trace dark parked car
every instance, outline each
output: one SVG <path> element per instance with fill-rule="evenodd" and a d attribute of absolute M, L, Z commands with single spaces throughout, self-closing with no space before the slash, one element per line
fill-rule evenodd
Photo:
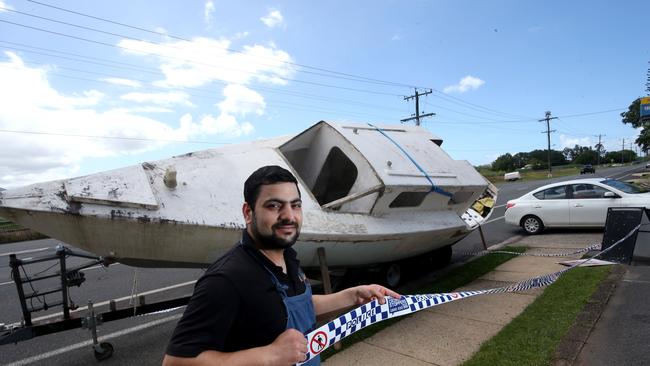
<path fill-rule="evenodd" d="M 590 164 L 585 164 L 581 169 L 580 174 L 584 174 L 588 173 L 595 174 L 595 168 Z"/>

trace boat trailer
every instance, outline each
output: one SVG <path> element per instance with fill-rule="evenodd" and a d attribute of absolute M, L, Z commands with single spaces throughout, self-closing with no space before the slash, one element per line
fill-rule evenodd
<path fill-rule="evenodd" d="M 10 254 L 10 264 L 13 280 L 16 286 L 23 316 L 22 322 L 6 325 L 0 324 L 0 345 L 15 343 L 46 335 L 74 329 L 82 328 L 90 330 L 93 342 L 92 349 L 97 360 L 103 360 L 112 356 L 113 346 L 107 342 L 98 342 L 97 327 L 103 323 L 138 316 L 164 311 L 169 311 L 183 306 L 188 303 L 190 296 L 181 297 L 145 305 L 144 296 L 139 296 L 137 301 L 131 306 L 118 309 L 115 300 L 109 301 L 109 311 L 99 313 L 95 311 L 92 301 L 88 301 L 87 311 L 83 314 L 79 312 L 74 312 L 78 307 L 70 298 L 68 288 L 75 286 L 79 287 L 85 280 L 85 275 L 81 270 L 98 265 L 107 267 L 113 262 L 108 259 L 74 251 L 62 245 L 57 245 L 55 254 L 23 259 L 19 259 L 15 254 Z M 28 276 L 25 266 L 51 261 L 58 261 L 59 269 L 56 273 L 43 275 Z M 45 311 L 56 306 L 63 306 L 62 316 L 55 319 L 32 320 L 32 312 Z M 34 289 L 34 283 L 44 280 L 59 277 L 61 286 L 40 291 Z M 66 264 L 66 257 L 88 258 L 89 262 L 69 268 Z M 49 303 L 45 302 L 45 295 L 61 293 L 61 300 Z M 43 297 L 40 305 L 34 306 L 32 299 Z M 32 292 L 26 293 L 26 284 Z"/>

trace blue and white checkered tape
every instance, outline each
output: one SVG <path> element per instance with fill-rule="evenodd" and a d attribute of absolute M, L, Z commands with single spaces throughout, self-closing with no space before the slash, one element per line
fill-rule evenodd
<path fill-rule="evenodd" d="M 390 297 L 384 297 L 384 304 L 380 304 L 377 299 L 352 310 L 325 324 L 306 335 L 308 346 L 307 358 L 303 363 L 311 359 L 342 339 L 370 325 L 384 320 L 409 314 L 431 307 L 474 296 L 480 295 L 519 292 L 547 286 L 553 283 L 563 274 L 611 250 L 624 241 L 639 229 L 640 224 L 624 237 L 593 257 L 577 263 L 572 266 L 560 271 L 529 279 L 504 287 L 481 290 L 446 293 L 415 295 L 404 295 L 397 299 Z M 584 249 L 593 250 L 596 246 L 591 246 Z M 520 254 L 513 251 L 512 254 Z"/>

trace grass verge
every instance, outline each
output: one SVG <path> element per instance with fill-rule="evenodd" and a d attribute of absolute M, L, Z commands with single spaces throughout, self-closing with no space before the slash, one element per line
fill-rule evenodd
<path fill-rule="evenodd" d="M 520 172 L 522 181 L 540 180 L 547 179 L 548 170 L 517 170 Z M 558 177 L 576 175 L 580 173 L 580 166 L 575 166 L 571 166 L 553 167 L 552 173 L 554 177 Z M 501 183 L 505 182 L 503 178 L 506 172 L 501 171 L 481 170 L 480 173 L 493 183 Z"/>
<path fill-rule="evenodd" d="M 603 267 L 587 267 L 577 268 L 560 277 L 557 282 L 548 287 L 542 294 L 517 317 L 502 329 L 498 334 L 482 345 L 479 351 L 469 360 L 462 365 L 467 366 L 499 365 L 504 366 L 513 365 L 550 365 L 557 346 L 602 280 L 605 279 L 611 269 L 608 265 Z"/>
<path fill-rule="evenodd" d="M 432 283 L 415 289 L 412 293 L 428 294 L 435 293 L 448 292 L 465 285 L 491 271 L 498 266 L 514 257 L 516 255 L 504 254 L 491 254 L 476 259 L 451 270 L 443 276 Z M 341 341 L 342 346 L 341 351 L 352 345 L 373 335 L 406 317 L 400 317 L 383 321 L 372 326 L 361 330 L 355 333 Z M 323 361 L 332 356 L 338 352 L 332 347 L 321 353 L 321 360 Z M 503 249 L 521 253 L 527 249 L 523 247 L 507 247 Z"/>

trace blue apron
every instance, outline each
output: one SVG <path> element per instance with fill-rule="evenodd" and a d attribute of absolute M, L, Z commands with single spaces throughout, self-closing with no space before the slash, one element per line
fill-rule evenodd
<path fill-rule="evenodd" d="M 305 279 L 305 290 L 302 294 L 294 296 L 287 296 L 286 290 L 288 286 L 281 283 L 269 268 L 263 266 L 271 276 L 273 282 L 277 291 L 281 297 L 287 313 L 287 322 L 286 329 L 295 329 L 305 334 L 314 329 L 316 324 L 315 315 L 312 299 L 312 293 L 310 284 Z M 303 365 L 313 366 L 320 365 L 320 356 L 315 356 Z M 299 276 L 305 276 L 299 268 Z"/>

